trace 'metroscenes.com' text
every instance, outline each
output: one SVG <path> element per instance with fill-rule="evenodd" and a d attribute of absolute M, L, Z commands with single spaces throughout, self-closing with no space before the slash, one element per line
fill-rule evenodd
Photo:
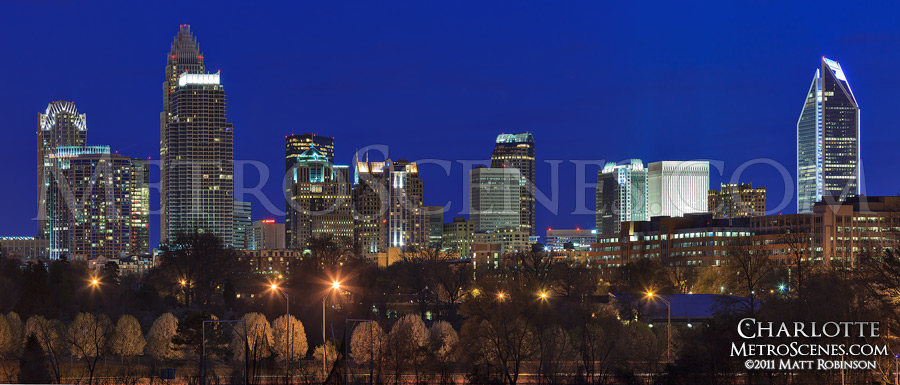
<path fill-rule="evenodd" d="M 758 321 L 754 318 L 744 318 L 738 323 L 737 330 L 739 337 L 751 342 L 732 342 L 731 357 L 753 357 L 745 361 L 745 367 L 750 370 L 848 370 L 859 369 L 874 370 L 877 366 L 876 356 L 889 356 L 888 345 L 867 343 L 865 341 L 880 338 L 880 322 L 783 322 L 779 323 Z M 755 343 L 755 339 L 765 339 L 767 342 Z"/>

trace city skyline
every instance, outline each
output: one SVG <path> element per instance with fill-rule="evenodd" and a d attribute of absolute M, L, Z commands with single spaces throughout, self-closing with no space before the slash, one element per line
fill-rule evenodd
<path fill-rule="evenodd" d="M 722 97 L 721 89 L 709 85 L 724 78 L 721 65 L 714 60 L 716 71 L 692 87 L 691 92 L 703 94 L 696 104 L 681 104 L 680 109 L 689 108 L 701 124 L 696 126 L 679 123 L 670 131 L 662 119 L 656 125 L 641 121 L 664 115 L 664 101 L 673 101 L 661 94 L 634 92 L 641 89 L 647 90 L 646 85 L 637 87 L 612 104 L 623 103 L 632 111 L 642 105 L 662 107 L 661 111 L 645 114 L 631 114 L 634 122 L 613 121 L 609 130 L 603 125 L 611 123 L 593 118 L 567 125 L 570 129 L 558 131 L 559 123 L 552 120 L 581 118 L 592 109 L 604 110 L 599 103 L 576 104 L 572 107 L 562 107 L 554 93 L 548 92 L 537 95 L 538 105 L 567 109 L 568 113 L 557 112 L 549 122 L 538 118 L 515 122 L 507 119 L 523 112 L 502 111 L 507 118 L 492 122 L 482 113 L 463 114 L 461 118 L 448 122 L 440 120 L 441 113 L 429 114 L 427 109 L 413 109 L 419 118 L 409 122 L 408 115 L 396 114 L 376 120 L 371 124 L 347 124 L 344 118 L 335 118 L 330 124 L 315 112 L 315 102 L 300 110 L 311 119 L 304 124 L 281 125 L 263 123 L 269 114 L 259 109 L 261 103 L 271 103 L 274 111 L 285 105 L 275 94 L 271 98 L 248 89 L 248 80 L 270 85 L 273 74 L 251 71 L 235 57 L 240 49 L 233 39 L 234 35 L 210 25 L 194 25 L 195 33 L 204 45 L 204 51 L 214 52 L 209 72 L 223 71 L 229 90 L 229 121 L 233 120 L 237 128 L 235 142 L 236 159 L 264 162 L 276 176 L 283 158 L 279 153 L 284 144 L 282 136 L 311 132 L 334 138 L 341 143 L 336 163 L 349 163 L 353 150 L 373 144 L 390 145 L 392 155 L 399 154 L 413 161 L 426 158 L 453 159 L 488 159 L 492 138 L 501 133 L 532 132 L 540 145 L 537 151 L 537 188 L 549 193 L 550 168 L 543 160 L 564 159 L 560 194 L 562 205 L 557 216 L 538 204 L 536 233 L 541 234 L 548 227 L 590 227 L 594 215 L 570 214 L 578 207 L 566 206 L 576 194 L 572 159 L 601 159 L 618 162 L 626 158 L 639 157 L 649 162 L 667 159 L 717 159 L 725 161 L 725 175 L 729 174 L 743 162 L 756 158 L 771 158 L 791 169 L 795 150 L 791 139 L 798 108 L 797 95 L 808 86 L 809 68 L 824 54 L 841 62 L 849 72 L 847 76 L 853 80 L 855 95 L 866 108 L 863 160 L 868 174 L 884 169 L 889 153 L 885 148 L 898 140 L 890 131 L 891 121 L 884 118 L 891 110 L 884 107 L 893 97 L 884 97 L 889 86 L 877 80 L 872 67 L 876 60 L 866 59 L 871 47 L 864 54 L 840 38 L 841 30 L 825 31 L 830 38 L 823 38 L 814 48 L 795 53 L 776 55 L 769 51 L 766 61 L 771 66 L 761 69 L 762 75 L 777 73 L 782 81 L 778 82 L 779 95 L 766 106 L 785 113 L 762 114 L 755 123 L 766 126 L 761 136 L 747 129 L 727 129 L 721 134 L 712 133 L 709 127 L 724 127 L 736 123 L 710 111 L 709 99 Z M 3 155 L 33 158 L 33 133 L 30 129 L 34 124 L 22 125 L 13 123 L 31 117 L 50 101 L 60 99 L 73 101 L 90 115 L 92 135 L 87 145 L 108 144 L 123 154 L 137 157 L 159 159 L 152 153 L 159 135 L 152 127 L 151 111 L 159 111 L 158 92 L 159 57 L 163 54 L 176 26 L 192 20 L 165 23 L 163 19 L 139 25 L 152 27 L 153 32 L 145 35 L 127 34 L 147 41 L 127 48 L 129 53 L 140 52 L 150 58 L 147 65 L 139 68 L 156 68 L 156 75 L 148 74 L 130 78 L 118 77 L 130 82 L 140 80 L 141 87 L 123 84 L 127 97 L 121 99 L 150 100 L 146 103 L 128 104 L 126 108 L 114 99 L 98 105 L 97 93 L 76 91 L 68 82 L 75 84 L 80 77 L 69 75 L 57 85 L 28 91 L 26 97 L 14 102 L 16 110 L 1 109 L 3 126 L 14 132 L 10 141 L 15 147 Z M 462 169 L 454 164 L 453 175 L 446 177 L 438 166 L 421 167 L 425 184 L 425 204 L 438 204 L 451 199 L 455 204 L 445 216 L 447 222 L 463 208 L 464 193 Z M 0 233 L 7 235 L 33 235 L 36 231 L 34 204 L 26 204 L 34 198 L 19 191 L 6 191 L 2 195 L 7 221 L 0 225 Z M 755 186 L 766 187 L 770 195 L 770 206 L 778 205 L 780 178 L 767 166 L 755 166 L 740 182 L 753 182 Z M 585 61 L 562 55 L 550 64 L 554 78 L 565 75 L 558 67 L 571 62 L 597 63 L 594 52 L 608 43 L 598 39 L 581 39 Z M 867 186 L 869 195 L 893 195 L 899 187 L 888 178 L 870 178 Z M 14 162 L 4 162 L 3 177 L 26 181 L 36 173 L 11 167 Z M 141 117 L 127 135 L 118 134 L 123 109 Z M 514 105 L 523 107 L 527 105 L 508 78 L 499 77 L 504 84 L 499 90 L 506 89 Z M 754 143 L 765 140 L 774 144 L 771 149 L 754 146 L 726 152 L 716 147 L 736 146 L 745 140 Z M 607 141 L 608 137 L 633 138 L 652 134 L 656 136 L 639 145 L 616 146 L 629 140 Z M 564 44 L 573 30 L 555 35 L 539 47 L 546 49 Z M 271 182 L 263 190 L 275 206 L 283 206 L 279 200 L 280 187 Z M 253 220 L 273 216 L 252 197 L 253 202 Z M 399 135 L 385 135 L 378 127 L 389 127 L 398 121 L 404 126 Z M 582 71 L 573 75 L 593 83 L 599 75 Z M 680 56 L 676 68 L 689 68 L 692 61 L 689 57 Z M 887 139 L 876 145 L 865 145 L 868 139 L 887 135 Z M 390 104 L 403 105 L 408 95 L 395 95 Z M 732 52 L 720 61 L 731 64 L 741 56 Z M 711 167 L 711 185 L 723 181 Z M 425 81 L 439 90 L 447 88 L 446 83 Z M 623 59 L 621 64 L 603 62 L 611 68 L 606 73 L 632 59 Z M 273 40 L 282 43 L 292 36 L 286 33 Z M 159 216 L 151 218 L 151 227 L 156 232 Z M 457 101 L 455 105 L 470 108 L 474 103 Z M 615 72 L 632 80 L 634 72 Z M 351 87 L 347 93 L 360 97 L 360 91 Z M 389 82 L 375 88 L 393 90 Z M 696 72 L 688 71 L 687 78 L 697 80 Z M 252 186 L 253 174 L 246 175 L 247 185 Z M 435 71 L 435 66 L 421 65 L 424 70 Z M 645 133 L 622 134 L 615 131 L 637 131 Z M 323 92 L 333 96 L 335 90 L 324 91 L 320 90 L 310 93 Z M 429 134 L 410 126 L 442 134 Z M 159 241 L 159 234 L 154 234 L 153 246 Z M 520 18 L 535 17 L 524 11 Z M 572 137 L 592 139 L 573 142 Z M 776 70 L 783 62 L 788 70 Z M 886 44 L 876 39 L 868 44 Z M 485 63 L 485 71 L 496 66 Z M 156 209 L 157 196 L 150 199 Z M 479 23 L 473 23 L 474 28 L 485 28 Z M 645 67 L 641 68 L 649 74 L 656 73 Z M 251 95 L 260 95 L 257 101 L 251 100 Z M 868 29 L 848 27 L 847 31 Z M 587 209 L 594 207 L 588 197 Z M 588 179 L 586 183 L 589 187 L 595 181 Z M 346 107 L 360 106 L 358 101 Z M 781 72 L 792 73 L 788 79 Z M 584 24 L 577 24 L 576 28 L 585 28 Z M 50 79 L 59 74 L 50 72 Z M 454 39 L 441 35 L 445 41 Z M 310 46 L 322 47 L 311 41 Z M 784 212 L 791 212 L 793 204 Z M 773 61 L 776 56 L 784 61 Z M 434 124 L 423 125 L 428 120 Z M 383 60 L 388 59 L 376 53 Z"/>

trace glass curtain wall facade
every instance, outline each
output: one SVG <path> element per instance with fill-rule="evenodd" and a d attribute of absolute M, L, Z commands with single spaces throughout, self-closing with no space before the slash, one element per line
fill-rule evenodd
<path fill-rule="evenodd" d="M 836 196 L 841 200 L 860 194 L 859 176 L 860 154 L 859 146 L 860 124 L 860 110 L 847 79 L 839 63 L 822 56 L 821 69 L 817 70 L 806 97 L 797 125 L 797 211 L 801 213 L 811 212 L 815 203 L 822 200 L 826 196 Z"/>

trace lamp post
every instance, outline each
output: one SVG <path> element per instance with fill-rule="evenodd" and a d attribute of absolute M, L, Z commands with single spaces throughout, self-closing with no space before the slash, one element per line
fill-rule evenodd
<path fill-rule="evenodd" d="M 271 287 L 272 291 L 280 292 L 284 297 L 286 301 L 286 314 L 285 318 L 286 326 L 285 328 L 288 335 L 286 339 L 286 353 L 285 358 L 287 370 L 288 384 L 292 383 L 292 374 L 291 370 L 292 350 L 293 346 L 292 342 L 293 334 L 293 324 L 291 320 L 289 309 L 290 297 L 287 293 L 276 284 L 272 284 Z"/>
<path fill-rule="evenodd" d="M 656 295 L 652 292 L 648 292 L 647 295 L 648 298 L 658 298 L 664 302 L 667 306 L 667 360 L 670 364 L 672 362 L 671 339 L 671 303 L 662 296 Z"/>
<path fill-rule="evenodd" d="M 323 377 L 327 379 L 327 349 L 325 313 L 326 315 L 326 300 L 329 294 L 324 295 L 322 303 L 323 307 L 322 327 L 323 339 Z M 339 281 L 333 281 L 331 286 L 333 291 L 339 291 L 341 286 Z"/>

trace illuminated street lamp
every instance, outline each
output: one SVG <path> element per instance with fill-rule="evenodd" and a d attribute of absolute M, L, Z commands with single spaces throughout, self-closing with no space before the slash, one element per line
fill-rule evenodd
<path fill-rule="evenodd" d="M 652 292 L 648 292 L 647 297 L 651 299 L 655 297 L 663 301 L 667 306 L 667 352 L 668 362 L 672 362 L 671 339 L 671 303 L 662 296 L 656 295 Z"/>
<path fill-rule="evenodd" d="M 288 383 L 292 382 L 291 364 L 292 354 L 293 323 L 291 322 L 289 309 L 290 297 L 285 291 L 280 289 L 277 283 L 272 283 L 270 287 L 272 291 L 280 292 L 285 297 L 286 303 L 286 314 L 285 318 L 286 326 L 286 331 L 288 334 L 288 338 L 286 338 L 286 358 L 285 356 L 288 378 Z"/>
<path fill-rule="evenodd" d="M 322 323 L 323 343 L 323 376 L 327 378 L 327 360 L 326 331 L 325 313 L 326 315 L 326 300 L 329 294 L 325 293 L 327 294 L 323 298 L 322 305 L 323 303 L 323 319 Z M 332 290 L 336 292 L 340 290 L 341 284 L 339 281 L 333 281 L 331 286 Z"/>

